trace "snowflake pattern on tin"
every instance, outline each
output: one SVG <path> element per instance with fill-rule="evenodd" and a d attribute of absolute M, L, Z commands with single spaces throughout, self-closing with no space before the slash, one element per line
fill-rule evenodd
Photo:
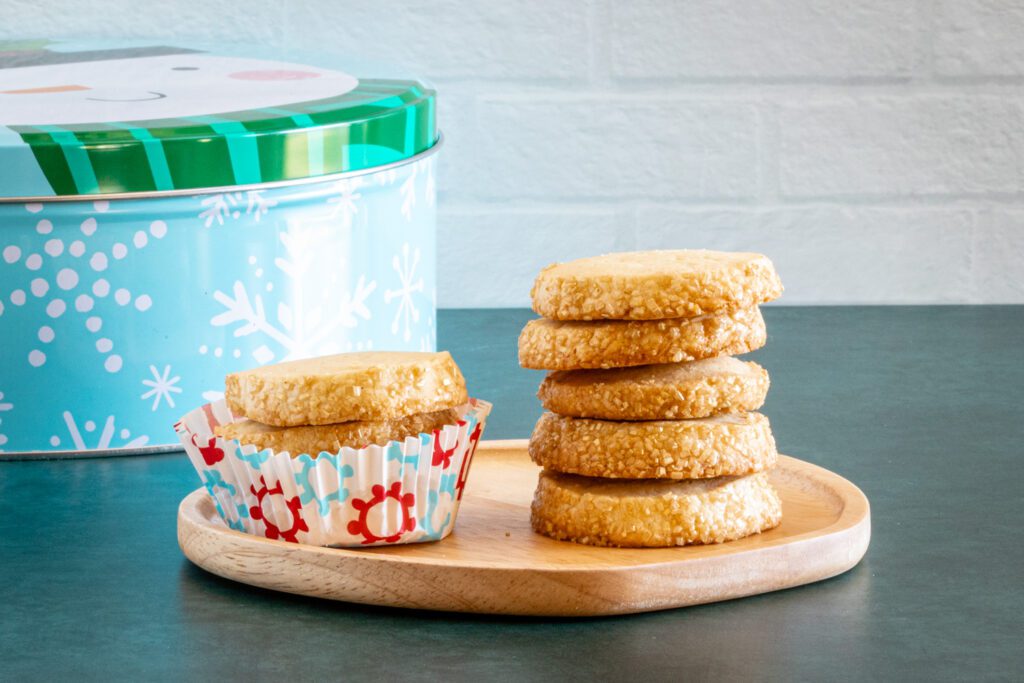
<path fill-rule="evenodd" d="M 308 292 L 307 287 L 316 272 L 330 272 L 321 261 L 327 256 L 317 246 L 325 241 L 328 228 L 324 226 L 304 226 L 294 222 L 287 230 L 276 235 L 284 247 L 285 255 L 276 257 L 272 264 L 288 281 L 288 300 L 278 300 L 272 314 L 268 314 L 262 294 L 250 292 L 246 284 L 239 280 L 235 281 L 230 294 L 217 290 L 213 298 L 225 308 L 211 319 L 210 324 L 215 327 L 234 326 L 233 335 L 238 338 L 258 334 L 284 348 L 286 360 L 318 355 L 339 327 L 355 328 L 361 320 L 371 320 L 372 314 L 366 302 L 378 284 L 360 276 L 352 289 L 340 290 L 331 308 L 324 310 L 325 297 L 319 292 Z M 278 356 L 265 342 L 253 351 L 253 358 L 260 364 L 268 363 Z M 316 303 L 307 303 L 307 294 L 316 299 Z M 250 265 L 257 266 L 257 261 L 250 256 Z"/>
<path fill-rule="evenodd" d="M 423 176 L 423 197 L 425 204 L 429 207 L 434 207 L 436 200 L 436 188 L 434 176 L 434 165 L 430 159 L 424 159 L 414 164 L 408 176 L 400 187 L 401 203 L 401 212 L 406 220 L 412 220 L 414 210 L 417 204 L 417 190 L 420 184 L 419 179 Z"/>
<path fill-rule="evenodd" d="M 354 216 L 359 212 L 358 202 L 362 197 L 358 190 L 364 182 L 360 178 L 338 180 L 335 185 L 335 195 L 326 200 L 331 209 L 329 216 L 333 218 L 339 218 L 342 229 L 348 229 L 352 228 Z"/>
<path fill-rule="evenodd" d="M 3 392 L 0 392 L 0 413 L 8 412 L 13 410 L 14 406 L 10 401 L 5 401 L 5 396 Z M 4 446 L 8 441 L 8 437 L 2 432 L 0 432 L 0 451 L 2 451 Z M 3 416 L 0 414 L 0 430 L 3 426 Z"/>
<path fill-rule="evenodd" d="M 410 246 L 407 242 L 402 245 L 401 254 L 395 254 L 392 260 L 392 266 L 398 277 L 399 287 L 393 290 L 387 290 L 384 294 L 385 303 L 389 303 L 393 300 L 398 300 L 398 306 L 391 324 L 391 333 L 397 335 L 401 326 L 403 340 L 410 341 L 412 330 L 412 324 L 419 321 L 420 313 L 415 304 L 412 294 L 424 291 L 424 281 L 422 276 L 416 279 L 416 270 L 420 260 L 420 251 L 418 247 L 410 251 Z"/>
<path fill-rule="evenodd" d="M 108 415 L 105 419 L 97 437 L 91 438 L 99 426 L 93 421 L 87 419 L 80 427 L 71 411 L 63 411 L 62 416 L 70 442 L 66 441 L 59 435 L 55 434 L 50 437 L 50 445 L 55 448 L 60 448 L 66 450 L 102 450 L 110 448 L 135 448 L 145 446 L 149 441 L 149 437 L 144 435 L 133 437 L 130 431 L 124 428 L 117 430 L 114 415 Z"/>
<path fill-rule="evenodd" d="M 260 364 L 313 355 L 377 349 L 434 349 L 432 302 L 435 289 L 432 164 L 419 162 L 365 176 L 304 186 L 154 199 L 0 205 L 0 221 L 15 228 L 0 235 L 0 341 L 7 351 L 3 386 L 12 409 L 0 411 L 1 449 L 17 451 L 136 447 L 148 435 L 147 445 L 167 444 L 167 429 L 185 408 L 222 398 L 223 375 Z M 40 388 L 72 377 L 65 400 L 54 405 Z"/>
<path fill-rule="evenodd" d="M 112 284 L 120 262 L 128 257 L 134 248 L 136 252 L 146 247 L 151 238 L 158 241 L 166 235 L 167 224 L 159 220 L 150 221 L 148 231 L 136 230 L 130 246 L 124 242 L 114 242 L 108 251 L 91 245 L 101 226 L 95 214 L 79 221 L 78 232 L 62 231 L 63 237 L 54 236 L 54 224 L 49 218 L 39 218 L 34 231 L 41 236 L 42 250 L 23 253 L 19 245 L 11 242 L 0 250 L 3 264 L 10 268 L 23 269 L 26 286 L 0 293 L 0 301 L 5 295 L 12 306 L 34 306 L 41 311 L 34 317 L 43 323 L 35 328 L 36 343 L 27 354 L 26 361 L 33 368 L 43 368 L 61 328 L 77 317 L 89 332 L 98 335 L 93 346 L 101 358 L 104 370 L 112 374 L 120 372 L 124 364 L 123 356 L 109 336 L 99 335 L 104 319 L 98 309 L 104 307 L 117 316 L 123 315 L 117 308 L 144 313 L 153 307 L 154 301 L 148 293 L 135 294 L 126 286 L 116 287 Z M 93 202 L 97 216 L 109 209 L 109 202 Z M 28 204 L 24 208 L 32 214 L 42 213 L 42 205 Z M 41 275 L 45 264 L 49 278 Z"/>
<path fill-rule="evenodd" d="M 197 216 L 204 221 L 204 227 L 211 228 L 215 221 L 218 225 L 224 225 L 226 220 L 238 220 L 244 215 L 252 218 L 253 222 L 259 223 L 262 217 L 268 213 L 270 209 L 279 203 L 276 199 L 265 197 L 263 190 L 251 190 L 244 192 L 221 193 L 202 197 L 200 203 L 203 208 Z"/>
<path fill-rule="evenodd" d="M 165 365 L 162 375 L 154 365 L 149 366 L 153 379 L 143 379 L 142 384 L 150 388 L 139 397 L 144 400 L 153 397 L 152 411 L 157 411 L 162 398 L 172 409 L 175 405 L 172 394 L 183 392 L 181 387 L 176 386 L 180 380 L 179 376 L 170 377 L 171 371 L 171 365 Z"/>

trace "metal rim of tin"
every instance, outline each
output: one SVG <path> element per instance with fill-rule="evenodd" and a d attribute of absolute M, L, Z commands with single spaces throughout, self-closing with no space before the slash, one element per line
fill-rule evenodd
<path fill-rule="evenodd" d="M 194 196 L 232 192 L 272 189 L 314 184 L 321 182 L 327 183 L 382 172 L 417 162 L 434 154 L 443 146 L 444 135 L 439 130 L 437 140 L 432 146 L 413 156 L 387 164 L 353 171 L 265 183 L 196 188 L 187 188 L 150 192 L 134 192 L 76 195 L 33 196 L 21 197 L 0 197 L 0 204 L 107 201 L 111 200 L 148 199 L 181 196 Z M 1 459 L 6 453 L 0 452 Z"/>
<path fill-rule="evenodd" d="M 183 452 L 184 448 L 179 444 L 166 444 L 133 448 L 80 450 L 38 451 L 0 451 L 0 462 L 11 461 L 85 459 L 92 459 L 112 457 L 153 455 Z"/>

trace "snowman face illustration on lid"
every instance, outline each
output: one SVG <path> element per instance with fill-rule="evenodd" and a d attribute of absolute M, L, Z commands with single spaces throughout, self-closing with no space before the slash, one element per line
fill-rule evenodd
<path fill-rule="evenodd" d="M 358 86 L 358 80 L 346 73 L 309 66 L 262 60 L 220 56 L 196 52 L 178 54 L 70 61 L 75 55 L 61 55 L 51 63 L 31 63 L 0 68 L 0 125 L 60 125 L 136 121 L 200 116 L 214 113 L 271 108 L 343 95 Z"/>

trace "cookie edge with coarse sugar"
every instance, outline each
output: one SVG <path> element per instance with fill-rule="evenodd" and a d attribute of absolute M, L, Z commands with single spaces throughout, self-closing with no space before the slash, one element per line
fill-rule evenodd
<path fill-rule="evenodd" d="M 690 361 L 722 355 L 738 355 L 758 349 L 766 343 L 767 333 L 763 317 L 759 308 L 755 306 L 714 315 L 664 320 L 638 321 L 555 321 L 544 318 L 530 320 L 521 332 L 518 341 L 519 364 L 524 368 L 542 370 L 571 370 L 598 369 Z"/>
<path fill-rule="evenodd" d="M 261 368 L 229 374 L 225 380 L 225 400 L 233 415 L 250 419 L 270 426 L 285 427 L 332 424 L 357 420 L 382 420 L 455 408 L 468 400 L 464 377 L 449 353 L 445 351 L 432 355 L 429 361 L 419 365 L 407 363 L 396 367 L 370 366 L 359 371 L 339 376 L 312 373 L 278 377 L 261 374 Z M 423 387 L 425 377 L 433 378 Z"/>
<path fill-rule="evenodd" d="M 708 480 L 677 482 L 658 482 L 654 484 L 657 495 L 651 493 L 651 481 L 618 482 L 611 487 L 600 480 L 542 470 L 531 508 L 531 525 L 535 532 L 559 540 L 599 546 L 632 547 L 670 547 L 683 545 L 717 543 L 735 540 L 775 528 L 782 520 L 782 501 L 764 473 Z"/>
<path fill-rule="evenodd" d="M 599 370 L 555 371 L 549 373 L 541 383 L 537 395 L 545 409 L 564 416 L 613 420 L 667 420 L 701 418 L 724 413 L 737 413 L 756 410 L 764 404 L 769 386 L 769 376 L 764 368 L 753 362 L 744 362 L 727 356 L 688 363 Z M 649 368 L 652 376 L 663 368 L 692 364 L 717 363 L 720 358 L 730 361 L 725 368 L 674 380 L 631 381 L 620 376 L 628 373 L 629 377 L 643 376 L 643 371 Z"/>
<path fill-rule="evenodd" d="M 293 457 L 303 454 L 316 456 L 323 452 L 336 453 L 344 447 L 359 449 L 372 444 L 382 445 L 391 441 L 401 441 L 410 436 L 414 437 L 440 429 L 449 424 L 456 424 L 460 418 L 458 411 L 452 409 L 430 412 L 386 420 L 372 421 L 355 421 L 325 425 L 285 427 L 269 427 L 264 431 L 248 431 L 247 427 L 253 422 L 247 421 L 224 424 L 215 427 L 212 433 L 225 439 L 237 440 L 241 446 L 251 445 L 261 450 L 270 449 L 275 452 L 287 452 Z"/>
<path fill-rule="evenodd" d="M 712 252 L 705 250 L 679 250 L 660 252 L 629 252 L 598 257 L 608 260 L 607 273 L 575 274 L 572 264 L 590 259 L 551 264 L 540 271 L 530 291 L 533 311 L 552 320 L 647 320 L 688 317 L 753 306 L 778 298 L 783 290 L 781 281 L 770 259 L 765 255 L 746 252 Z M 661 254 L 685 252 L 695 255 L 712 254 L 732 257 L 732 261 L 700 272 L 684 270 L 672 273 L 670 267 L 659 273 L 653 263 Z M 649 253 L 652 259 L 652 273 L 615 272 L 614 257 L 642 257 Z"/>
<path fill-rule="evenodd" d="M 777 463 L 778 453 L 768 418 L 758 413 L 693 420 L 621 422 L 568 417 L 545 412 L 537 422 L 529 441 L 528 451 L 533 462 L 549 470 L 589 477 L 616 479 L 660 479 L 673 480 L 700 479 L 751 474 L 769 469 Z"/>

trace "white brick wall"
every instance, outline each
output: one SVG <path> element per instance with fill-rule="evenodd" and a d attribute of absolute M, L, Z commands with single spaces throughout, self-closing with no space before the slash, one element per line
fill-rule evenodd
<path fill-rule="evenodd" d="M 746 2 L 731 0 L 699 0 L 692 2 L 674 2 L 667 0 L 631 0 L 612 4 L 610 26 L 612 73 L 618 77 L 651 81 L 668 78 L 701 80 L 716 79 L 748 79 L 910 77 L 916 56 L 915 3 L 886 0 L 826 0 L 812 3 L 805 0 L 777 0 Z"/>
<path fill-rule="evenodd" d="M 697 247 L 762 250 L 774 257 L 787 286 L 786 303 L 899 303 L 1024 302 L 1024 0 L 746 0 L 458 0 L 343 3 L 332 0 L 168 1 L 153 5 L 116 0 L 93 12 L 76 0 L 0 0 L 0 38 L 29 35 L 227 40 L 273 57 L 325 51 L 399 64 L 433 81 L 441 93 L 439 121 L 449 140 L 442 159 L 440 230 L 441 258 L 461 267 L 441 270 L 440 306 L 526 306 L 532 276 L 545 263 L 592 253 L 635 248 Z"/>
<path fill-rule="evenodd" d="M 1022 190 L 1021 162 L 1024 158 L 1024 99 L 966 93 L 955 95 L 879 96 L 859 93 L 828 101 L 782 106 L 778 112 L 780 136 L 778 155 L 781 194 L 787 198 L 802 199 L 839 197 L 843 201 L 865 198 L 906 199 L 921 196 L 937 197 L 987 196 L 1017 193 Z"/>

